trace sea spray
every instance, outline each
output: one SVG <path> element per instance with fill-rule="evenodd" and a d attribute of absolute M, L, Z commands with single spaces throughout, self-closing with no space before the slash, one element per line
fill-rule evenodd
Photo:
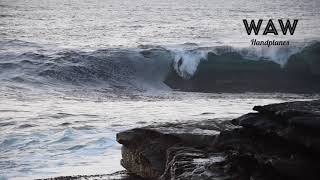
<path fill-rule="evenodd" d="M 194 74 L 197 70 L 198 64 L 199 64 L 201 60 L 203 60 L 207 59 L 207 52 L 203 51 L 188 51 L 180 50 L 176 50 L 174 51 L 175 55 L 174 63 L 173 65 L 175 70 L 179 76 L 185 79 L 190 79 Z"/>
<path fill-rule="evenodd" d="M 265 60 L 269 60 L 275 62 L 279 64 L 283 67 L 286 63 L 290 56 L 300 51 L 302 51 L 301 50 L 303 46 L 295 46 L 271 47 L 267 48 L 260 46 L 255 46 L 257 47 L 250 46 L 252 47 L 244 48 L 238 48 L 236 51 L 240 53 L 243 57 L 253 60 L 261 60 L 261 59 Z"/>
<path fill-rule="evenodd" d="M 140 46 L 136 48 L 115 48 L 99 49 L 90 51 L 67 49 L 61 49 L 53 52 L 49 49 L 41 48 L 36 52 L 37 46 L 33 43 L 21 41 L 0 41 L 3 49 L 8 49 L 13 46 L 20 47 L 26 51 L 20 52 L 12 52 L 0 51 L 0 80 L 4 83 L 9 83 L 50 87 L 53 89 L 60 87 L 65 89 L 70 86 L 81 86 L 85 88 L 105 88 L 112 91 L 119 91 L 119 89 L 130 92 L 138 90 L 143 91 L 153 89 L 169 90 L 165 82 L 168 75 L 172 70 L 180 77 L 184 79 L 191 79 L 196 73 L 201 62 L 207 60 L 209 52 L 218 55 L 224 56 L 229 53 L 236 53 L 248 60 L 258 61 L 259 60 L 267 60 L 275 62 L 279 64 L 283 67 L 291 55 L 296 54 L 310 43 L 296 43 L 287 47 L 272 47 L 268 48 L 258 47 L 239 47 L 225 46 L 203 47 L 196 45 L 172 46 L 168 47 L 164 46 Z"/>
<path fill-rule="evenodd" d="M 300 51 L 305 46 L 301 45 L 296 46 L 282 47 L 271 47 L 267 48 L 259 47 L 243 47 L 219 46 L 215 47 L 203 48 L 199 47 L 195 49 L 171 49 L 174 55 L 173 67 L 175 71 L 178 75 L 184 79 L 189 79 L 193 77 L 196 72 L 199 65 L 201 61 L 207 60 L 208 56 L 208 52 L 211 52 L 220 55 L 233 52 L 238 53 L 244 58 L 252 60 L 267 60 L 275 62 L 283 67 L 286 63 L 290 56 Z"/>

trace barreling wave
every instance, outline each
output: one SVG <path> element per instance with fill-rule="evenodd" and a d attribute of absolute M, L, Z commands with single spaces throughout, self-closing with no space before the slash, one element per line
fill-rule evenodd
<path fill-rule="evenodd" d="M 219 77 L 224 75 L 232 81 L 236 81 L 234 77 L 222 73 L 239 73 L 243 72 L 250 73 L 257 73 L 259 76 L 259 71 L 267 67 L 271 67 L 270 76 L 276 68 L 283 69 L 293 66 L 297 69 L 297 62 L 293 62 L 292 57 L 303 56 L 303 58 L 314 58 L 319 59 L 319 54 L 315 54 L 316 51 L 308 50 L 316 48 L 319 51 L 319 42 L 314 42 L 310 45 L 306 47 L 305 46 L 285 48 L 237 48 L 228 46 L 210 47 L 200 47 L 194 44 L 186 44 L 174 47 L 146 46 L 140 46 L 136 48 L 117 48 L 101 49 L 93 51 L 73 50 L 62 49 L 53 51 L 47 50 L 39 45 L 22 41 L 14 40 L 12 41 L 1 41 L 0 43 L 3 48 L 0 51 L 0 80 L 7 83 L 21 83 L 51 86 L 64 85 L 87 86 L 103 86 L 108 88 L 134 90 L 163 89 L 173 88 L 183 90 L 196 90 L 205 91 L 206 86 L 200 88 L 194 86 L 204 86 L 200 84 L 203 83 L 212 84 L 212 80 L 217 81 L 221 80 L 225 81 L 229 79 Z M 193 85 L 185 85 L 187 81 L 194 82 L 201 79 L 201 83 L 191 83 Z M 320 62 L 312 60 L 313 68 Z M 305 68 L 305 64 L 301 64 L 301 68 Z M 308 65 L 312 62 L 306 61 Z"/>

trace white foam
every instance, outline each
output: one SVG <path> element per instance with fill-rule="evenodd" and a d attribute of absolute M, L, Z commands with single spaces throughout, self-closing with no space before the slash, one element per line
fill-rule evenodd
<path fill-rule="evenodd" d="M 207 59 L 207 52 L 203 51 L 197 51 L 183 50 L 179 49 L 181 50 L 174 50 L 175 57 L 173 66 L 178 75 L 182 77 L 182 78 L 189 79 L 192 77 L 197 70 L 198 64 L 199 64 L 201 60 L 203 60 Z"/>
<path fill-rule="evenodd" d="M 291 47 L 253 47 L 247 48 L 237 49 L 241 55 L 247 58 L 255 60 L 264 59 L 266 59 L 277 63 L 283 66 L 285 65 L 290 56 L 300 51 L 303 48 L 301 47 L 295 46 L 297 47 L 289 46 Z"/>
<path fill-rule="evenodd" d="M 221 46 L 206 48 L 196 47 L 196 49 L 188 49 L 188 47 L 173 48 L 169 48 L 174 55 L 173 67 L 177 74 L 181 77 L 185 79 L 189 79 L 196 73 L 199 63 L 203 60 L 207 60 L 208 52 L 212 52 L 216 54 L 220 55 L 224 53 L 235 52 L 239 53 L 242 56 L 247 59 L 254 60 L 267 60 L 272 61 L 279 64 L 283 67 L 287 62 L 290 56 L 302 50 L 305 45 L 296 43 L 295 47 L 293 45 L 286 47 L 243 47 Z"/>

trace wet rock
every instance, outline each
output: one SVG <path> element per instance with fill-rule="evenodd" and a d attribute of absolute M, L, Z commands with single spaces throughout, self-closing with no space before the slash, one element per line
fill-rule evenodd
<path fill-rule="evenodd" d="M 308 129 L 313 131 L 316 130 L 320 130 L 320 116 L 316 117 L 306 116 L 297 116 L 299 117 L 295 117 L 288 119 L 289 126 L 290 125 L 296 127 L 298 127 L 304 129 Z"/>
<path fill-rule="evenodd" d="M 319 171 L 320 169 L 320 168 L 317 161 L 308 158 L 302 157 L 304 158 L 300 158 L 294 157 L 296 158 L 292 158 L 282 159 L 280 158 L 269 161 L 270 166 L 274 168 L 274 170 L 278 172 L 288 179 L 310 179 L 314 180 L 319 179 L 320 175 Z"/>
<path fill-rule="evenodd" d="M 165 168 L 166 155 L 166 151 L 168 148 L 181 142 L 181 140 L 174 136 L 163 134 L 153 130 L 147 129 L 133 129 L 131 130 L 125 131 L 117 134 L 117 141 L 124 146 L 122 146 L 122 156 L 121 165 L 129 171 L 139 176 L 150 179 L 154 179 L 160 177 L 163 172 Z"/>
<path fill-rule="evenodd" d="M 121 163 L 128 171 L 136 174 L 142 177 L 151 179 L 158 178 L 162 175 L 165 170 L 168 152 L 171 147 L 178 147 L 182 145 L 187 145 L 187 147 L 194 147 L 201 148 L 206 147 L 213 142 L 217 134 L 223 129 L 233 128 L 232 124 L 224 122 L 219 122 L 212 120 L 197 123 L 195 122 L 174 123 L 169 123 L 158 125 L 149 126 L 144 128 L 139 128 L 126 131 L 117 134 L 117 141 L 123 145 L 122 150 L 122 157 Z"/>
<path fill-rule="evenodd" d="M 316 116 L 320 116 L 320 100 L 315 100 L 313 101 L 303 101 L 289 102 L 277 104 L 273 104 L 262 106 L 256 106 L 252 109 L 256 111 L 257 111 L 261 114 L 265 115 L 284 120 L 286 120 L 292 117 L 303 116 L 311 116 L 315 117 Z"/>
<path fill-rule="evenodd" d="M 159 178 L 166 179 L 166 177 L 188 177 L 194 176 L 196 177 L 194 173 L 185 173 L 181 174 L 178 172 L 187 172 L 187 169 L 191 171 L 191 169 L 199 171 L 197 164 L 192 162 L 196 158 L 210 158 L 201 149 L 209 146 L 215 140 L 216 136 L 221 130 L 235 128 L 231 123 L 209 120 L 207 121 L 199 122 L 169 123 L 158 125 L 149 126 L 144 128 L 139 128 L 125 131 L 117 134 L 117 141 L 124 146 L 122 146 L 122 157 L 121 164 L 130 172 L 148 179 L 155 179 Z M 203 175 L 207 173 L 199 173 Z"/>
<path fill-rule="evenodd" d="M 256 113 L 249 113 L 231 121 L 234 126 L 229 123 L 222 123 L 216 120 L 207 121 L 156 125 L 138 129 L 134 129 L 122 132 L 118 134 L 117 139 L 119 143 L 123 144 L 122 152 L 123 156 L 122 165 L 130 172 L 143 178 L 164 180 L 169 179 L 202 179 L 267 180 L 271 179 L 278 180 L 294 180 L 307 179 L 313 180 L 320 179 L 320 167 L 318 163 L 320 159 L 320 144 L 319 119 L 320 100 L 304 102 L 292 102 L 253 107 Z"/>
<path fill-rule="evenodd" d="M 302 101 L 277 104 L 273 104 L 264 106 L 255 106 L 253 109 L 259 112 L 257 113 L 251 113 L 238 118 L 232 121 L 236 125 L 242 126 L 246 128 L 251 128 L 255 129 L 258 133 L 271 133 L 281 138 L 294 143 L 304 146 L 304 147 L 314 151 L 320 151 L 320 133 L 319 129 L 320 125 L 320 100 L 313 100 L 315 101 L 304 102 Z"/>
<path fill-rule="evenodd" d="M 230 177 L 224 173 L 219 169 L 213 169 L 212 166 L 219 163 L 224 162 L 225 158 L 223 153 L 212 153 L 210 154 L 206 151 L 190 147 L 172 147 L 168 149 L 167 153 L 166 170 L 160 178 L 161 180 L 172 179 L 192 179 L 196 180 L 215 179 L 225 179 Z"/>
<path fill-rule="evenodd" d="M 206 147 L 210 145 L 214 140 L 215 138 L 220 132 L 221 131 L 229 129 L 233 129 L 235 126 L 228 121 L 220 121 L 216 119 L 210 119 L 212 120 L 207 120 L 200 122 L 196 122 L 190 121 L 178 123 L 168 123 L 152 125 L 145 127 L 145 128 L 157 131 L 163 134 L 170 135 L 172 135 L 179 138 L 183 141 L 184 144 L 188 144 L 191 146 Z"/>
<path fill-rule="evenodd" d="M 269 117 L 261 115 L 262 114 L 256 113 L 249 113 L 231 121 L 233 124 L 244 127 L 249 128 L 253 128 L 259 130 L 264 130 L 260 132 L 265 132 L 274 131 L 278 129 L 283 129 L 284 127 L 284 126 L 281 122 L 277 121 L 272 121 Z"/>

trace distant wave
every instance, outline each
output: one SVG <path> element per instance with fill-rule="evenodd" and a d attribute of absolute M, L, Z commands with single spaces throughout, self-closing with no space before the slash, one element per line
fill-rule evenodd
<path fill-rule="evenodd" d="M 284 48 L 239 48 L 227 46 L 207 47 L 200 47 L 194 44 L 188 44 L 184 46 L 171 47 L 151 46 L 147 45 L 134 48 L 118 48 L 100 49 L 93 51 L 62 49 L 55 51 L 51 51 L 38 44 L 15 40 L 9 41 L 0 41 L 0 81 L 18 83 L 55 86 L 60 85 L 91 86 L 102 86 L 115 89 L 119 88 L 131 90 L 148 90 L 149 88 L 162 89 L 167 89 L 173 82 L 165 84 L 167 78 L 174 72 L 181 78 L 187 80 L 193 78 L 196 73 L 199 72 L 198 66 L 203 62 L 208 61 L 208 56 L 216 55 L 236 60 L 247 59 L 253 62 L 263 60 L 275 62 L 284 67 L 291 56 L 298 53 L 307 46 Z M 316 46 L 320 42 L 313 42 L 312 46 Z M 231 53 L 236 56 L 230 56 Z"/>

